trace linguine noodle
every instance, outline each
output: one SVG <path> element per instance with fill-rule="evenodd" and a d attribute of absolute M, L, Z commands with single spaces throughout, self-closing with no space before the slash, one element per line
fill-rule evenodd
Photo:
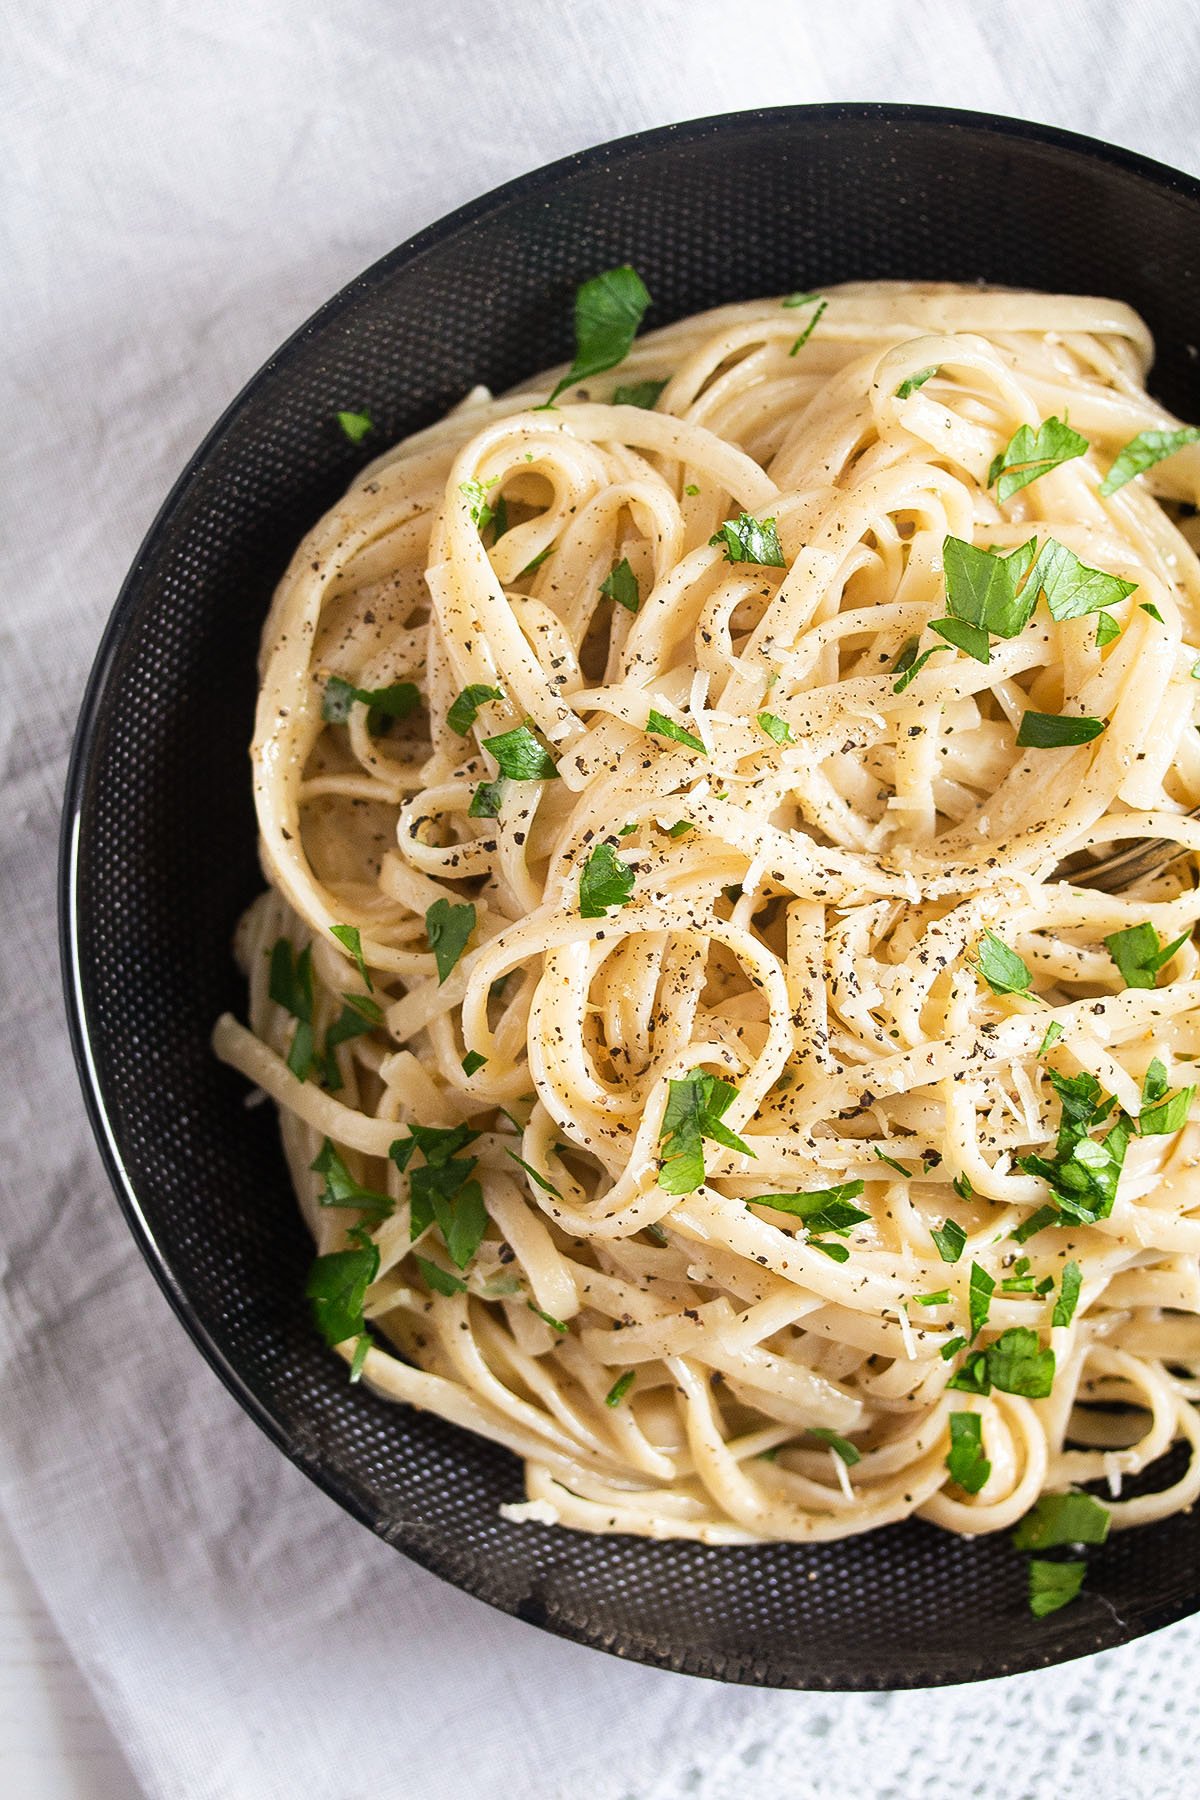
<path fill-rule="evenodd" d="M 1199 715 L 1200 565 L 1188 539 L 1200 448 L 1185 448 L 1109 494 L 1100 486 L 1129 440 L 1178 426 L 1143 390 L 1151 340 L 1126 305 L 1093 298 L 865 282 L 833 289 L 807 338 L 815 301 L 732 304 L 642 337 L 620 367 L 544 405 L 546 379 L 497 400 L 477 388 L 451 415 L 376 458 L 304 541 L 277 590 L 263 636 L 253 771 L 267 890 L 241 921 L 237 950 L 250 982 L 249 1028 L 222 1017 L 215 1050 L 279 1104 L 284 1147 L 323 1273 L 364 1289 L 361 1331 L 325 1333 L 377 1393 L 438 1414 L 511 1448 L 525 1463 L 527 1500 L 510 1517 L 717 1544 L 838 1538 L 914 1514 L 963 1534 L 1014 1526 L 1042 1495 L 1103 1481 L 1115 1527 L 1190 1506 L 1200 1489 L 1200 1125 L 1187 1122 L 1199 1039 Z M 1106 606 L 1054 617 L 1047 593 L 1013 635 L 993 634 L 987 661 L 944 636 L 952 538 L 999 559 L 1053 539 L 1106 583 Z M 1050 419 L 1088 444 L 1001 499 L 993 461 Z M 1116 894 L 1086 886 L 1088 862 L 1149 837 L 1187 853 Z M 1026 716 L 1097 724 L 1088 741 L 1028 742 Z M 617 384 L 664 383 L 634 403 L 610 404 Z M 1182 1442 L 1149 1487 L 1131 1480 Z M 535 775 L 511 771 L 513 734 Z"/>

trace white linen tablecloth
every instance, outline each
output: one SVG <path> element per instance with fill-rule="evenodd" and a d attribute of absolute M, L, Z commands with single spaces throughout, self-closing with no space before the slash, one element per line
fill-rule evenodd
<path fill-rule="evenodd" d="M 148 1796 L 186 1800 L 462 1800 L 515 1795 L 580 1800 L 907 1795 L 930 1786 L 957 1797 L 1185 1795 L 1200 1777 L 1192 1710 L 1200 1620 L 1080 1665 L 955 1692 L 838 1697 L 746 1692 L 634 1667 L 543 1635 L 444 1586 L 362 1530 L 288 1465 L 239 1411 L 175 1323 L 121 1222 L 86 1129 L 62 1022 L 53 919 L 55 832 L 70 735 L 86 671 L 122 575 L 171 480 L 218 411 L 277 343 L 323 299 L 390 246 L 465 199 L 565 152 L 652 124 L 754 105 L 853 98 L 927 101 L 1031 116 L 1111 138 L 1188 168 L 1200 167 L 1197 10 L 1187 3 L 1037 4 L 764 0 L 529 0 L 503 7 L 472 0 L 202 0 L 10 0 L 4 14 L 1 298 L 8 397 L 0 449 L 5 511 L 0 622 L 0 914 L 4 959 L 0 1049 L 7 1087 L 0 1134 L 0 1505 L 27 1564 Z"/>

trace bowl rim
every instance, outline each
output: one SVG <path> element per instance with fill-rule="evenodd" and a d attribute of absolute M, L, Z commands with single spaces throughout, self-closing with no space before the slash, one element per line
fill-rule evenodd
<path fill-rule="evenodd" d="M 302 322 L 243 384 L 193 450 L 147 528 L 104 627 L 85 685 L 71 745 L 60 821 L 56 886 L 60 966 L 71 1050 L 93 1138 L 132 1237 L 180 1324 L 227 1390 L 277 1449 L 336 1504 L 417 1564 L 484 1604 L 510 1612 L 496 1597 L 466 1585 L 428 1538 L 382 1527 L 373 1509 L 341 1486 L 321 1461 L 306 1452 L 249 1386 L 204 1325 L 153 1232 L 125 1164 L 97 1066 L 80 949 L 79 854 L 96 739 L 111 703 L 110 681 L 138 614 L 143 571 L 213 452 L 250 399 L 312 338 L 391 276 L 392 272 L 514 200 L 536 198 L 572 175 L 613 169 L 669 143 L 692 144 L 717 136 L 843 123 L 925 126 L 950 132 L 1030 142 L 1085 161 L 1102 163 L 1200 205 L 1200 179 L 1136 151 L 1053 125 L 972 110 L 910 103 L 843 101 L 739 110 L 651 127 L 575 151 L 510 179 L 424 226 L 353 277 Z M 1003 1668 L 964 1666 L 941 1676 L 894 1680 L 885 1688 L 869 1676 L 811 1670 L 805 1680 L 762 1681 L 742 1662 L 691 1668 L 686 1650 L 670 1650 L 626 1628 L 619 1650 L 601 1631 L 557 1614 L 528 1621 L 557 1636 L 658 1668 L 741 1684 L 837 1692 L 888 1691 L 960 1684 L 1054 1666 L 1127 1643 L 1200 1611 L 1200 1593 L 1191 1600 L 1169 1601 L 1101 1636 L 1099 1642 L 1058 1651 L 1051 1640 L 1008 1659 Z"/>

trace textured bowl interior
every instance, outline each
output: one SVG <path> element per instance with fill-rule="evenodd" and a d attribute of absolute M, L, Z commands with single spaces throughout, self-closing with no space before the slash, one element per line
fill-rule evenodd
<path fill-rule="evenodd" d="M 569 353 L 571 298 L 578 280 L 625 259 L 639 267 L 654 297 L 650 326 L 723 301 L 859 277 L 947 278 L 1121 296 L 1145 314 L 1161 348 L 1153 386 L 1184 418 L 1200 419 L 1200 187 L 1138 158 L 1039 128 L 926 109 L 837 107 L 745 114 L 658 131 L 589 152 L 505 187 L 397 250 L 333 300 L 259 374 L 216 427 L 169 498 L 127 581 L 96 666 L 78 733 L 64 821 L 63 920 L 67 989 L 83 1083 L 115 1186 L 140 1244 L 189 1330 L 245 1406 L 294 1461 L 372 1529 L 446 1578 L 510 1613 L 623 1656 L 726 1679 L 776 1686 L 877 1688 L 967 1680 L 1050 1663 L 1128 1639 L 1200 1607 L 1200 1512 L 1119 1536 L 1095 1559 L 1084 1599 L 1041 1623 L 1025 1607 L 1023 1566 L 1004 1540 L 954 1539 L 916 1521 L 830 1546 L 715 1549 L 504 1524 L 496 1509 L 522 1492 L 517 1462 L 490 1444 L 353 1388 L 309 1327 L 301 1292 L 310 1250 L 289 1190 L 271 1109 L 245 1110 L 243 1082 L 211 1059 L 207 1038 L 217 1012 L 245 1004 L 228 945 L 237 914 L 259 886 L 248 768 L 256 644 L 269 595 L 296 542 L 365 460 L 332 423 L 338 407 L 366 406 L 388 440 L 431 422 L 478 380 L 499 389 Z"/>

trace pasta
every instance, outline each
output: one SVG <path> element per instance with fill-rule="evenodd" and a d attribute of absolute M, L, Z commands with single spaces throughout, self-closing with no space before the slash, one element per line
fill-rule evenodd
<path fill-rule="evenodd" d="M 318 1256 L 309 1290 L 324 1335 L 374 1390 L 510 1446 L 526 1467 L 518 1519 L 719 1544 L 836 1539 L 915 1514 L 961 1534 L 1014 1527 L 1045 1497 L 1103 1482 L 1112 1526 L 1137 1525 L 1191 1504 L 1200 1490 L 1200 1181 L 1191 1064 L 1200 1055 L 1198 658 L 1200 567 L 1191 541 L 1200 449 L 1143 387 L 1153 346 L 1139 317 L 1117 301 L 935 285 L 867 283 L 719 308 L 638 338 L 613 377 L 581 356 L 552 408 L 546 377 L 499 399 L 477 388 L 447 418 L 375 458 L 299 547 L 266 619 L 252 761 L 267 890 L 242 920 L 236 948 L 249 980 L 249 1027 L 222 1017 L 214 1048 L 279 1105 L 284 1148 Z M 1100 860 L 1148 838 L 1179 852 L 1112 893 L 1089 882 Z M 1149 1486 L 1133 1480 L 1176 1446 Z"/>

